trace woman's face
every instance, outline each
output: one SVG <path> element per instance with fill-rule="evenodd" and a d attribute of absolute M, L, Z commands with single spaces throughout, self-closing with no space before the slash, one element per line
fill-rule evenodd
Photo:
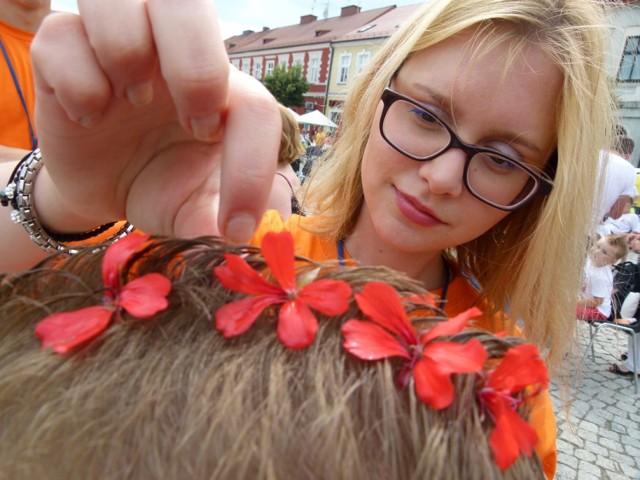
<path fill-rule="evenodd" d="M 511 158 L 515 157 L 540 170 L 556 145 L 556 113 L 562 82 L 562 73 L 538 47 L 529 46 L 506 68 L 508 44 L 500 44 L 486 54 L 473 58 L 466 48 L 471 32 L 464 33 L 410 57 L 399 71 L 390 88 L 423 104 L 447 123 L 464 142 L 495 149 Z M 475 239 L 491 228 L 508 214 L 484 203 L 470 194 L 464 186 L 463 176 L 466 154 L 458 149 L 451 149 L 430 160 L 421 162 L 410 159 L 391 147 L 380 134 L 379 123 L 383 105 L 380 101 L 362 161 L 362 179 L 365 201 L 356 229 L 366 224 L 381 244 L 407 253 L 434 252 Z"/>

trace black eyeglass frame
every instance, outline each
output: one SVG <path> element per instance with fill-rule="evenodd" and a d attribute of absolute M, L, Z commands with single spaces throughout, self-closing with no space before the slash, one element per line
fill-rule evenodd
<path fill-rule="evenodd" d="M 523 162 L 506 156 L 492 149 L 484 148 L 463 142 L 460 138 L 447 123 L 442 120 L 428 108 L 410 97 L 401 94 L 387 87 L 380 96 L 383 103 L 383 110 L 380 117 L 379 126 L 380 133 L 386 142 L 398 152 L 413 160 L 422 162 L 430 160 L 453 148 L 458 148 L 466 154 L 466 158 L 463 175 L 463 182 L 468 192 L 483 202 L 495 208 L 505 211 L 514 211 L 527 204 L 537 196 L 546 196 L 552 191 L 557 163 L 557 152 L 555 151 L 547 161 L 542 175 Z M 450 140 L 448 144 L 435 153 L 422 157 L 415 156 L 394 144 L 386 135 L 383 127 L 385 118 L 392 104 L 401 99 L 427 112 L 445 128 L 449 134 Z M 468 173 L 471 160 L 476 154 L 486 153 L 517 165 L 528 173 L 537 182 L 534 190 L 516 204 L 509 206 L 500 205 L 482 197 L 470 187 L 468 180 Z"/>

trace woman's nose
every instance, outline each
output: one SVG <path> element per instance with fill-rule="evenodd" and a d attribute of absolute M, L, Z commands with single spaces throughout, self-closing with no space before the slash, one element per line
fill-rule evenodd
<path fill-rule="evenodd" d="M 422 162 L 418 173 L 428 184 L 430 192 L 437 195 L 447 195 L 452 197 L 456 197 L 460 195 L 464 188 L 463 177 L 467 154 L 458 148 L 450 148 L 433 159 Z"/>

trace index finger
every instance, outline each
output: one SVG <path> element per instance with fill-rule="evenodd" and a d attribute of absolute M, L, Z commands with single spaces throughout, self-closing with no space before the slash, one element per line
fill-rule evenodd
<path fill-rule="evenodd" d="M 220 33 L 215 6 L 213 0 L 148 0 L 147 5 L 161 70 L 177 109 L 181 124 L 198 140 L 207 141 L 213 140 L 221 125 L 221 113 L 226 107 L 228 91 L 229 62 Z"/>
<path fill-rule="evenodd" d="M 249 241 L 264 212 L 271 188 L 276 168 L 282 130 L 281 119 L 276 100 L 261 83 L 231 67 L 229 105 L 225 122 L 218 222 L 220 228 L 227 240 L 238 243 Z"/>

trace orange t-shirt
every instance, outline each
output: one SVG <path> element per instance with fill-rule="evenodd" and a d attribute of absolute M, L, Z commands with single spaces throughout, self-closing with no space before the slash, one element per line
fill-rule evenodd
<path fill-rule="evenodd" d="M 339 257 L 336 243 L 305 229 L 304 224 L 313 224 L 313 217 L 301 217 L 293 214 L 286 223 L 276 210 L 269 210 L 265 214 L 259 227 L 251 242 L 254 245 L 259 246 L 265 233 L 272 231 L 280 231 L 284 229 L 291 231 L 296 247 L 296 254 L 317 261 L 335 260 Z M 532 425 L 538 434 L 539 440 L 535 449 L 542 462 L 546 477 L 552 479 L 555 473 L 557 460 L 556 439 L 556 424 L 553 407 L 548 392 L 543 392 L 534 398 L 530 403 L 532 409 L 530 419 Z M 454 275 L 448 286 L 444 311 L 450 318 L 465 311 L 473 306 L 477 306 L 482 309 L 482 301 L 479 293 L 464 276 L 454 268 Z M 479 328 L 495 332 L 500 330 L 501 320 L 485 316 L 479 318 L 473 326 Z M 437 296 L 442 291 L 432 291 Z M 350 258 L 345 251 L 345 260 Z"/>
<path fill-rule="evenodd" d="M 2 145 L 29 150 L 33 148 L 30 134 L 28 117 L 22 104 L 8 65 L 4 55 L 0 55 L 0 145 Z M 4 45 L 19 83 L 32 123 L 34 119 L 35 90 L 30 59 L 30 46 L 35 34 L 18 29 L 0 20 L 0 39 Z"/>

